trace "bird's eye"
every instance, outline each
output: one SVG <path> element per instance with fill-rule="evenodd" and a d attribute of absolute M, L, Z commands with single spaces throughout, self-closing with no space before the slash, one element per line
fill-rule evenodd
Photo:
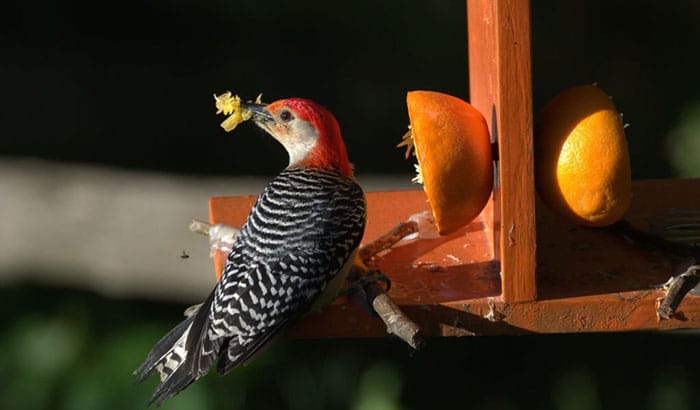
<path fill-rule="evenodd" d="M 288 110 L 285 110 L 280 113 L 280 119 L 285 122 L 286 122 L 290 121 L 293 117 L 292 113 Z"/>

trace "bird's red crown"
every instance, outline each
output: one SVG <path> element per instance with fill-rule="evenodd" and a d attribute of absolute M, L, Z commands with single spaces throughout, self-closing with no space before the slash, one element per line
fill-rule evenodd
<path fill-rule="evenodd" d="M 349 161 L 346 148 L 343 140 L 338 122 L 332 113 L 324 107 L 312 100 L 300 98 L 289 98 L 271 103 L 267 108 L 272 112 L 280 111 L 285 107 L 293 112 L 296 117 L 311 124 L 318 131 L 318 139 L 303 160 L 294 165 L 326 169 L 333 169 L 345 175 L 353 175 L 352 166 Z"/>

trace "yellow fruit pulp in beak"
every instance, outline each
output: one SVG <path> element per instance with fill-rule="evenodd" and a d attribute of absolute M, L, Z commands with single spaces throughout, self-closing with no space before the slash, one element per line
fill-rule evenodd
<path fill-rule="evenodd" d="M 217 110 L 216 114 L 228 115 L 228 118 L 221 123 L 221 127 L 227 132 L 229 132 L 236 128 L 239 123 L 249 120 L 253 116 L 253 112 L 241 105 L 242 100 L 238 95 L 234 95 L 230 92 L 226 92 L 220 95 L 214 95 L 215 102 Z M 257 99 L 261 99 L 259 95 Z"/>

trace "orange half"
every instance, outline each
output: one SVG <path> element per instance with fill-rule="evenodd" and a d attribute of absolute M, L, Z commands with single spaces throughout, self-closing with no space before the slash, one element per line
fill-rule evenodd
<path fill-rule="evenodd" d="M 481 113 L 468 103 L 454 96 L 432 91 L 412 91 L 407 93 L 407 104 L 413 141 L 424 188 L 434 216 L 438 232 L 442 235 L 448 234 L 471 222 L 484 208 L 490 196 L 493 185 L 493 171 L 491 146 L 488 128 L 485 120 Z"/>

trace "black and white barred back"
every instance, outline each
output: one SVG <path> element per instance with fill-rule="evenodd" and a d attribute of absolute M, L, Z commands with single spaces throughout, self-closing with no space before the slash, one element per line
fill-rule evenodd
<path fill-rule="evenodd" d="M 208 372 L 213 362 L 219 359 L 218 370 L 224 374 L 248 360 L 272 338 L 310 308 L 330 282 L 346 266 L 359 244 L 364 232 L 366 209 L 364 194 L 354 179 L 334 172 L 307 168 L 291 168 L 285 170 L 269 183 L 255 204 L 233 248 L 220 281 L 197 313 L 183 322 L 160 341 L 137 371 L 142 380 L 155 370 L 160 373 L 161 383 L 152 398 L 160 403 L 171 397 Z"/>

